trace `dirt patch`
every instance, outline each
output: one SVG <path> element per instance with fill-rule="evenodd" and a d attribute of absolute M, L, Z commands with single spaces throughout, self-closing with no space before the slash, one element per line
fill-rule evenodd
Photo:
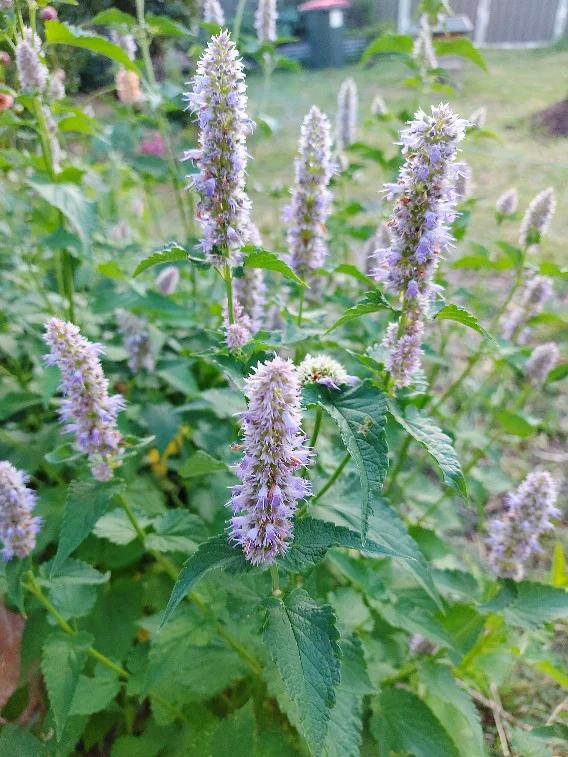
<path fill-rule="evenodd" d="M 568 136 L 568 98 L 541 111 L 534 116 L 533 121 L 536 126 L 544 130 L 548 134 L 555 137 L 562 136 Z"/>

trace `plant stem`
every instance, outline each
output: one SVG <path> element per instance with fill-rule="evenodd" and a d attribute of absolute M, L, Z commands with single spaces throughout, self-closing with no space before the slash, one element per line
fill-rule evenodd
<path fill-rule="evenodd" d="M 317 494 L 313 497 L 312 502 L 315 502 L 321 498 L 331 487 L 335 482 L 349 461 L 351 457 L 348 451 L 335 470 L 330 476 L 327 481 Z"/>
<path fill-rule="evenodd" d="M 305 287 L 302 286 L 300 291 L 299 302 L 299 306 L 298 317 L 297 322 L 298 326 L 301 326 L 302 320 L 303 310 L 305 295 Z"/>
<path fill-rule="evenodd" d="M 137 536 L 144 545 L 145 539 L 145 533 L 138 521 L 130 505 L 124 495 L 119 495 L 118 499 L 121 506 L 125 512 L 137 535 Z"/>
<path fill-rule="evenodd" d="M 226 287 L 227 299 L 228 315 L 229 323 L 231 324 L 235 323 L 234 318 L 233 291 L 232 286 L 232 274 L 230 266 L 226 263 L 224 267 L 223 276 L 225 283 Z"/>
<path fill-rule="evenodd" d="M 278 569 L 277 565 L 271 565 L 270 568 L 272 583 L 272 590 L 274 595 L 278 595 L 281 593 L 280 589 Z"/>
<path fill-rule="evenodd" d="M 321 427 L 323 415 L 322 407 L 317 406 L 316 410 L 316 414 L 313 432 L 308 445 L 312 448 L 315 446 Z"/>
<path fill-rule="evenodd" d="M 235 44 L 237 44 L 239 39 L 242 22 L 244 14 L 245 4 L 246 6 L 246 0 L 239 0 L 236 10 L 233 26 L 232 38 Z"/>
<path fill-rule="evenodd" d="M 147 79 L 151 86 L 155 88 L 158 86 L 150 54 L 150 44 L 146 29 L 144 4 L 144 0 L 136 0 L 136 7 L 138 26 L 138 39 L 145 67 Z"/>

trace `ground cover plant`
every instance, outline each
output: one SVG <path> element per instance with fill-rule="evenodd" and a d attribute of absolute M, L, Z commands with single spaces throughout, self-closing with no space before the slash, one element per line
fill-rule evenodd
<path fill-rule="evenodd" d="M 333 73 L 338 88 L 323 90 L 281 52 L 275 1 L 260 0 L 255 17 L 256 39 L 240 32 L 242 16 L 227 25 L 222 4 L 207 1 L 193 27 L 147 11 L 139 0 L 131 13 L 109 6 L 79 27 L 66 21 L 66 7 L 3 1 L 0 101 L 2 195 L 0 381 L 0 755 L 421 755 L 563 755 L 568 741 L 566 512 L 566 282 L 561 174 L 533 171 L 537 152 L 517 154 L 524 185 L 505 184 L 500 162 L 487 159 L 512 142 L 479 98 L 494 86 L 484 56 L 466 39 L 432 38 L 446 2 L 422 2 L 417 38 L 385 33 L 370 43 L 359 66 Z M 75 97 L 66 96 L 63 64 L 74 49 L 112 65 L 113 86 Z M 467 109 L 467 80 L 484 77 Z M 527 128 L 522 137 L 534 152 L 540 136 Z"/>

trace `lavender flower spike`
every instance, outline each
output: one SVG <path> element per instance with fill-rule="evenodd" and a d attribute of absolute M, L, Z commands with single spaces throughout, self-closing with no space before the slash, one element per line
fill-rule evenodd
<path fill-rule="evenodd" d="M 328 185 L 333 172 L 331 157 L 331 132 L 329 120 L 316 106 L 312 107 L 302 123 L 298 152 L 295 162 L 295 182 L 292 192 L 292 202 L 283 212 L 284 220 L 289 223 L 287 238 L 291 266 L 302 275 L 312 271 L 322 266 L 328 253 L 325 237 L 325 223 L 331 211 L 331 196 Z"/>
<path fill-rule="evenodd" d="M 258 0 L 258 4 L 254 19 L 254 24 L 257 35 L 257 39 L 260 44 L 270 42 L 274 42 L 277 38 L 276 22 L 278 17 L 277 8 L 277 0 Z"/>
<path fill-rule="evenodd" d="M 190 178 L 200 196 L 197 208 L 197 214 L 203 228 L 202 246 L 210 262 L 217 265 L 241 262 L 240 247 L 245 243 L 250 221 L 250 201 L 245 192 L 245 183 L 247 159 L 246 136 L 253 126 L 246 112 L 247 99 L 243 65 L 236 47 L 226 30 L 211 39 L 197 66 L 197 73 L 192 82 L 193 91 L 185 95 L 189 108 L 196 114 L 200 128 L 199 149 L 187 151 L 184 158 L 194 160 L 201 172 Z"/>
<path fill-rule="evenodd" d="M 109 396 L 107 380 L 104 375 L 99 358 L 102 348 L 101 344 L 91 343 L 81 335 L 78 326 L 53 317 L 47 322 L 44 339 L 52 351 L 46 358 L 47 365 L 56 365 L 60 368 L 62 376 L 60 387 L 65 397 L 59 412 L 66 432 L 76 434 L 76 447 L 88 455 L 92 473 L 95 479 L 102 481 L 111 480 L 114 469 L 120 465 L 120 446 L 121 438 L 116 422 L 118 414 L 124 407 L 124 401 L 121 395 Z"/>
<path fill-rule="evenodd" d="M 24 558 L 33 551 L 36 543 L 36 536 L 39 531 L 42 518 L 31 516 L 36 503 L 36 494 L 26 486 L 28 479 L 27 475 L 17 469 L 9 461 L 1 461 L 0 466 L 0 538 L 3 548 L 0 554 L 3 559 L 7 561 L 13 557 Z"/>
<path fill-rule="evenodd" d="M 553 342 L 548 342 L 537 346 L 533 351 L 525 366 L 525 375 L 537 385 L 544 384 L 549 374 L 558 362 L 560 356 L 558 346 Z"/>
<path fill-rule="evenodd" d="M 549 187 L 535 196 L 529 205 L 522 220 L 519 233 L 519 243 L 521 247 L 531 246 L 539 243 L 541 238 L 547 229 L 554 214 L 556 207 L 556 200 L 554 188 Z"/>
<path fill-rule="evenodd" d="M 180 278 L 180 274 L 178 268 L 175 266 L 167 266 L 161 270 L 156 279 L 156 284 L 161 293 L 165 295 L 171 295 L 176 291 Z"/>
<path fill-rule="evenodd" d="M 420 29 L 415 39 L 412 54 L 413 58 L 419 66 L 424 76 L 428 70 L 438 68 L 438 63 L 433 46 L 433 38 L 431 26 L 427 14 L 423 14 L 420 18 Z"/>
<path fill-rule="evenodd" d="M 505 500 L 505 511 L 501 517 L 495 519 L 489 524 L 487 541 L 490 565 L 496 574 L 518 580 L 522 579 L 526 564 L 533 553 L 542 552 L 539 542 L 544 533 L 553 528 L 552 520 L 560 516 L 560 512 L 555 506 L 557 495 L 555 482 L 548 472 L 531 472 L 515 492 L 508 493 Z"/>
<path fill-rule="evenodd" d="M 44 63 L 40 60 L 41 42 L 37 34 L 34 34 L 30 28 L 24 28 L 24 38 L 17 42 L 15 54 L 16 65 L 21 88 L 24 90 L 35 90 L 42 92 L 46 85 L 48 74 L 48 70 Z"/>
<path fill-rule="evenodd" d="M 117 313 L 118 329 L 123 339 L 124 348 L 128 355 L 128 364 L 131 371 L 135 375 L 143 370 L 152 371 L 154 367 L 154 360 L 151 349 L 150 337 L 147 322 L 124 310 L 119 310 Z"/>
<path fill-rule="evenodd" d="M 234 319 L 232 323 L 229 321 L 228 312 L 228 308 L 225 308 L 224 319 L 225 319 L 226 341 L 228 348 L 232 351 L 240 349 L 252 338 L 252 325 L 250 317 L 243 310 L 243 308 L 237 299 L 233 299 L 233 315 Z"/>
<path fill-rule="evenodd" d="M 380 94 L 376 94 L 372 102 L 371 107 L 371 114 L 374 116 L 382 116 L 388 114 L 388 108 L 383 98 Z"/>
<path fill-rule="evenodd" d="M 519 335 L 521 329 L 530 318 L 540 313 L 553 291 L 552 281 L 549 277 L 536 275 L 526 281 L 501 318 L 500 323 L 503 338 L 511 340 Z"/>
<path fill-rule="evenodd" d="M 515 213 L 518 207 L 518 194 L 516 188 L 511 188 L 505 192 L 496 200 L 496 211 L 499 216 L 503 217 L 511 215 Z"/>
<path fill-rule="evenodd" d="M 353 385 L 357 383 L 359 379 L 355 376 L 349 375 L 341 363 L 329 356 L 324 354 L 313 356 L 308 353 L 298 367 L 298 372 L 300 383 L 302 386 L 308 383 L 319 383 L 331 389 L 338 390 L 345 386 Z"/>
<path fill-rule="evenodd" d="M 233 292 L 235 300 L 239 303 L 250 322 L 250 330 L 253 335 L 261 328 L 264 318 L 266 295 L 266 287 L 263 269 L 245 266 L 244 275 L 240 278 L 233 278 Z M 262 247 L 262 240 L 257 227 L 251 221 L 247 243 L 258 247 Z"/>
<path fill-rule="evenodd" d="M 347 78 L 341 85 L 338 93 L 337 102 L 336 131 L 336 141 L 338 150 L 341 151 L 348 147 L 356 141 L 358 106 L 358 93 L 356 83 L 352 78 Z"/>
<path fill-rule="evenodd" d="M 215 24 L 218 26 L 225 26 L 225 17 L 224 12 L 219 0 L 205 0 L 203 7 L 203 20 L 207 23 Z"/>
<path fill-rule="evenodd" d="M 272 360 L 259 365 L 246 380 L 245 393 L 249 401 L 248 409 L 243 415 L 244 437 L 244 456 L 236 470 L 241 482 L 232 488 L 232 495 L 229 504 L 233 513 L 230 525 L 230 539 L 240 544 L 247 559 L 254 565 L 268 565 L 286 552 L 293 534 L 293 517 L 299 500 L 309 497 L 312 493 L 310 481 L 295 475 L 299 468 L 312 462 L 312 454 L 305 444 L 305 438 L 300 429 L 300 386 L 297 372 L 291 361 L 276 357 Z"/>
<path fill-rule="evenodd" d="M 386 365 L 397 386 L 410 384 L 412 372 L 420 365 L 421 342 L 423 331 L 423 321 L 436 288 L 433 283 L 433 277 L 442 254 L 452 242 L 449 226 L 456 217 L 456 184 L 463 167 L 456 159 L 459 144 L 464 137 L 466 122 L 454 114 L 448 105 L 442 104 L 431 109 L 431 116 L 419 110 L 414 118 L 400 134 L 406 160 L 400 171 L 397 183 L 386 185 L 388 199 L 396 198 L 395 208 L 388 224 L 392 239 L 390 246 L 376 251 L 377 267 L 374 273 L 376 279 L 386 284 L 387 288 L 402 301 L 405 318 L 389 327 L 383 343 L 389 354 Z"/>

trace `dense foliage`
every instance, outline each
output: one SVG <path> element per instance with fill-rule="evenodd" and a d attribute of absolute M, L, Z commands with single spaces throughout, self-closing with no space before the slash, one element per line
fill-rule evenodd
<path fill-rule="evenodd" d="M 495 202 L 494 245 L 468 240 L 468 224 L 477 207 L 461 151 L 467 140 L 496 139 L 482 110 L 466 118 L 451 106 L 453 87 L 442 57 L 451 54 L 484 68 L 484 60 L 467 38 L 432 38 L 446 2 L 424 1 L 417 38 L 387 33 L 370 44 L 362 59 L 367 65 L 393 53 L 408 68 L 408 111 L 393 114 L 381 96 L 362 103 L 352 78 L 338 92 L 338 113 L 295 113 L 299 140 L 288 201 L 273 193 L 284 217 L 278 229 L 259 218 L 248 194 L 247 171 L 253 129 L 279 149 L 272 119 L 247 101 L 246 67 L 264 75 L 265 95 L 275 69 L 295 66 L 278 52 L 276 1 L 261 0 L 255 19 L 257 39 L 221 28 L 223 5 L 205 1 L 205 20 L 191 29 L 181 21 L 150 13 L 136 0 L 136 18 L 112 5 L 79 28 L 63 20 L 67 8 L 5 0 L 2 9 L 0 120 L 3 219 L 0 336 L 0 597 L 0 755 L 328 755 L 418 755 L 422 757 L 565 754 L 568 737 L 565 657 L 568 590 L 562 498 L 566 321 L 560 309 L 567 272 L 548 254 L 546 233 L 556 210 L 555 192 L 534 175 L 533 202 L 520 210 L 514 187 Z M 112 67 L 113 87 L 76 101 L 66 96 L 62 63 L 72 49 L 105 59 Z M 151 50 L 154 41 L 192 70 L 192 81 L 157 77 Z M 367 186 L 368 205 L 351 199 L 368 163 L 380 165 L 386 187 Z M 389 134 L 390 152 L 358 138 L 364 109 L 376 134 Z"/>

